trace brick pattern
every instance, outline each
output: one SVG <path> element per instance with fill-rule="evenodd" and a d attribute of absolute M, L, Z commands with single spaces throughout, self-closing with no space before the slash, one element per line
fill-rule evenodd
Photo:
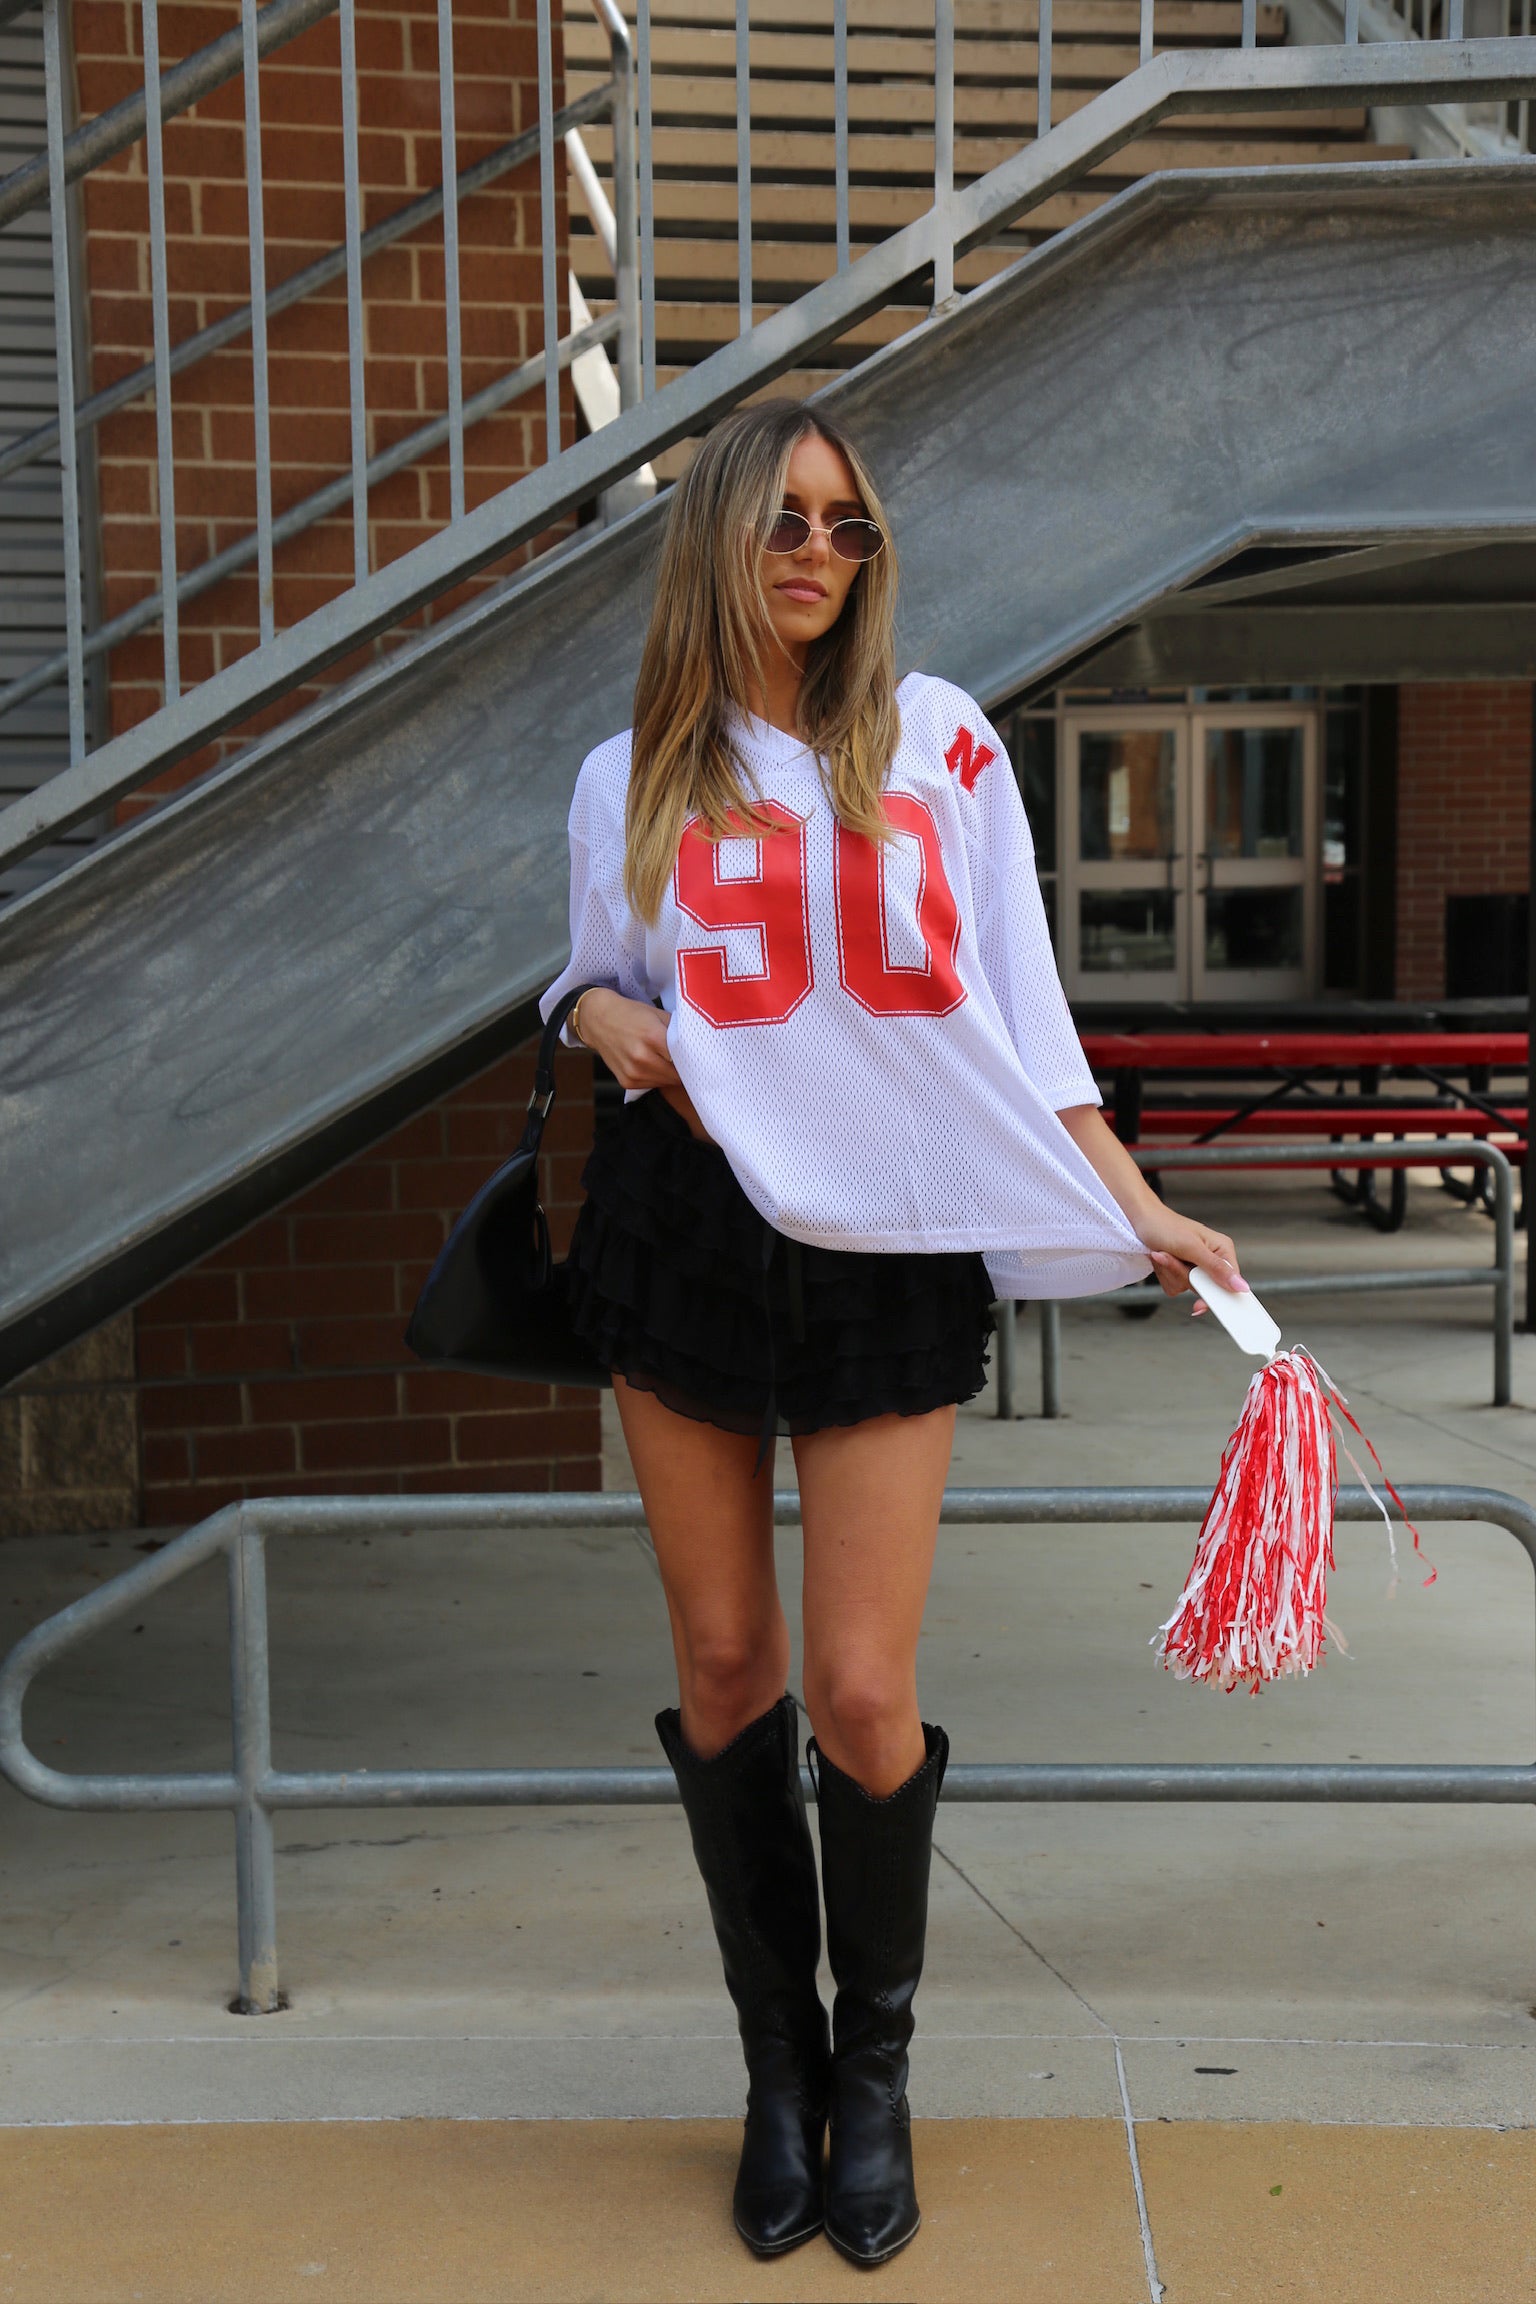
<path fill-rule="evenodd" d="M 344 239 L 338 18 L 333 15 L 269 56 L 260 70 L 267 279 L 273 286 Z M 164 128 L 171 335 L 175 343 L 249 297 L 242 82 L 238 77 Z M 365 229 L 441 181 L 436 0 L 358 0 L 361 207 Z M 538 162 L 465 200 L 460 211 L 463 388 L 466 398 L 539 350 L 543 340 Z M 386 448 L 447 408 L 441 225 L 436 222 L 370 258 L 363 271 L 369 455 Z M 174 381 L 178 562 L 183 574 L 255 527 L 252 344 L 245 336 Z M 351 467 L 345 279 L 274 319 L 269 344 L 274 506 L 278 513 Z M 152 357 L 147 181 L 142 143 L 87 178 L 84 189 L 92 380 L 97 389 Z M 538 119 L 535 0 L 454 0 L 458 164 L 463 169 Z M 105 614 L 111 617 L 159 586 L 156 420 L 148 397 L 99 428 Z M 105 110 L 143 86 L 140 0 L 77 0 L 73 22 L 82 118 Z M 182 610 L 182 685 L 201 682 L 254 646 L 259 623 L 255 562 Z M 274 612 L 280 629 L 311 613 L 352 582 L 351 503 L 277 551 Z M 371 490 L 370 539 L 375 569 L 421 542 L 448 521 L 447 445 Z M 543 387 L 466 432 L 466 501 L 472 508 L 544 459 Z M 113 732 L 135 725 L 164 701 L 159 628 L 121 644 L 111 662 Z M 238 0 L 161 0 L 163 68 L 239 23 Z M 172 784 L 314 697 L 310 685 L 171 773 Z M 432 608 L 438 617 L 552 539 L 543 537 Z M 565 248 L 564 167 L 557 170 L 557 246 Z M 556 104 L 564 100 L 556 16 Z M 356 656 L 325 674 L 328 683 L 357 668 Z M 568 377 L 564 434 L 572 437 Z"/>
<path fill-rule="evenodd" d="M 598 1397 L 594 1392 L 521 1385 L 427 1368 L 407 1354 L 401 1337 L 408 1312 L 453 1219 L 521 1133 L 535 1059 L 530 1045 L 432 1107 L 149 1298 L 135 1315 L 145 1523 L 189 1522 L 234 1499 L 263 1494 L 576 1489 L 602 1486 Z M 592 1121 L 591 1060 L 569 1053 L 561 1061 L 561 1096 L 545 1135 L 542 1194 L 558 1253 L 568 1242 Z"/>
<path fill-rule="evenodd" d="M 138 1435 L 132 1386 L 134 1346 L 132 1315 L 122 1314 L 42 1363 L 0 1396 L 0 1538 L 118 1528 L 134 1524 L 139 1508 Z"/>
<path fill-rule="evenodd" d="M 1444 900 L 1454 894 L 1519 893 L 1528 885 L 1528 837 L 1532 766 L 1532 687 L 1527 681 L 1403 685 L 1399 699 L 1397 918 L 1397 995 L 1403 999 L 1438 998 L 1445 992 Z"/>

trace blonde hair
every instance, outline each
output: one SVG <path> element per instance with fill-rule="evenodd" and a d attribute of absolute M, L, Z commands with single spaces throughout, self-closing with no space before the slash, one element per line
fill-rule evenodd
<path fill-rule="evenodd" d="M 626 810 L 625 891 L 636 917 L 654 922 L 672 872 L 684 824 L 696 816 L 711 839 L 761 825 L 743 765 L 731 749 L 726 718 L 762 686 L 763 648 L 772 643 L 760 581 L 761 547 L 782 504 L 789 460 L 800 439 L 817 434 L 847 458 L 867 516 L 887 528 L 876 490 L 855 445 L 835 421 L 782 398 L 736 411 L 711 430 L 673 493 L 635 697 L 632 763 Z M 888 529 L 885 549 L 859 568 L 837 623 L 809 646 L 797 712 L 799 734 L 818 757 L 828 800 L 842 824 L 879 841 L 888 833 L 882 792 L 899 737 L 892 636 L 898 571 Z"/>

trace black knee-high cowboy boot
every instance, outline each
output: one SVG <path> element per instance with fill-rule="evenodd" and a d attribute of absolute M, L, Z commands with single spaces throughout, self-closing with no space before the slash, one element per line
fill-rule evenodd
<path fill-rule="evenodd" d="M 820 1949 L 820 1909 L 814 1855 L 800 1782 L 796 1704 L 788 1694 L 715 1756 L 702 1760 L 685 1744 L 676 1708 L 658 1714 L 656 1728 L 677 1780 L 722 1957 L 726 1985 L 735 2004 L 749 2078 L 745 2133 L 733 2201 L 735 2225 L 746 2244 L 761 2256 L 778 2255 L 811 2237 L 822 2228 L 822 2168 L 829 2055 L 827 2018 L 815 1982 Z"/>
<path fill-rule="evenodd" d="M 906 2091 L 914 1998 L 923 1965 L 934 1812 L 949 1752 L 944 1730 L 924 1724 L 927 1759 L 910 1779 L 886 1798 L 874 1798 L 810 1744 L 817 1791 L 829 1957 L 835 1981 L 829 2159 L 825 2198 L 825 2233 L 841 2253 L 859 2265 L 879 2265 L 912 2240 L 921 2219 L 914 2184 Z"/>

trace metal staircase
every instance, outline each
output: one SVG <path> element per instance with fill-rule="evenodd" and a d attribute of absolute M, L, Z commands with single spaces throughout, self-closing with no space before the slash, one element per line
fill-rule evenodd
<path fill-rule="evenodd" d="M 833 209 L 849 207 L 847 261 L 777 310 L 756 311 L 756 176 L 736 184 L 744 332 L 662 381 L 658 173 L 639 30 L 635 225 L 615 234 L 621 271 L 638 245 L 641 394 L 610 423 L 95 751 L 0 816 L 0 866 L 29 854 L 303 683 L 773 381 L 825 367 L 866 323 L 896 333 L 827 386 L 870 444 L 902 542 L 904 662 L 943 671 L 993 706 L 1062 673 L 1224 569 L 1362 568 L 1536 537 L 1535 176 L 1524 166 L 1407 163 L 1158 175 L 1100 201 L 1095 173 L 1180 121 L 1522 97 L 1536 81 L 1536 40 L 1261 48 L 1251 0 L 1241 47 L 1156 54 L 965 184 L 947 98 L 961 87 L 939 38 L 935 186 L 919 213 L 855 247 L 852 79 L 848 166 L 834 166 Z M 0 914 L 0 1377 L 15 1373 L 137 1296 L 480 1065 L 526 1029 L 531 1000 L 565 952 L 565 809 L 581 753 L 627 718 L 661 508 L 650 506 L 577 540 L 258 739 L 223 767 Z M 1090 206 L 966 295 L 954 285 L 971 254 L 1085 189 Z M 322 15 L 327 0 L 270 0 L 261 18 Z"/>
<path fill-rule="evenodd" d="M 657 380 L 666 383 L 737 335 L 740 325 L 734 0 L 657 0 L 651 11 L 655 194 Z M 836 41 L 824 0 L 775 0 L 753 11 L 750 106 L 753 319 L 761 319 L 837 271 Z M 860 254 L 928 208 L 934 180 L 934 14 L 931 0 L 849 0 L 846 41 L 848 247 Z M 993 277 L 1052 233 L 1088 215 L 1144 174 L 1167 168 L 1298 165 L 1409 157 L 1408 146 L 1373 142 L 1363 106 L 1196 116 L 1135 140 L 956 264 L 956 287 L 965 291 Z M 955 0 L 954 180 L 973 182 L 1039 130 L 1039 0 Z M 1139 66 L 1141 0 L 1056 0 L 1048 84 L 1049 115 L 1059 123 Z M 915 282 L 776 387 L 808 393 L 913 325 L 925 306 Z M 1231 47 L 1242 37 L 1242 0 L 1170 0 L 1156 12 L 1158 46 L 1196 52 Z M 605 40 L 584 7 L 568 6 L 564 24 L 567 88 L 573 98 L 599 82 L 609 68 Z M 610 309 L 612 270 L 581 207 L 572 213 L 571 266 L 594 313 Z M 1284 43 L 1287 10 L 1267 3 L 1255 10 L 1254 41 L 1261 50 Z M 604 185 L 611 183 L 611 133 L 600 122 L 583 135 Z M 677 449 L 661 460 L 664 474 L 677 465 Z"/>

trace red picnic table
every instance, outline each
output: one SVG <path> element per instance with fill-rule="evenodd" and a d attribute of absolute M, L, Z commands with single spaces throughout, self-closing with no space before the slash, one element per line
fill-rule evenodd
<path fill-rule="evenodd" d="M 1155 1140 L 1207 1145 L 1224 1136 L 1295 1138 L 1310 1135 L 1331 1143 L 1388 1136 L 1397 1139 L 1420 1133 L 1501 1138 L 1511 1159 L 1524 1160 L 1528 1039 L 1524 1032 L 1320 1031 L 1258 1032 L 1088 1032 L 1082 1042 L 1095 1073 L 1110 1080 L 1115 1131 L 1128 1144 Z M 1406 1208 L 1406 1171 L 1394 1169 L 1389 1208 L 1376 1203 L 1373 1171 L 1361 1169 L 1351 1182 L 1341 1167 L 1333 1173 L 1334 1188 L 1382 1229 L 1397 1229 Z M 1469 1187 L 1447 1174 L 1447 1185 L 1465 1199 L 1484 1197 L 1486 1174 Z M 1495 1075 L 1519 1075 L 1518 1102 L 1495 1090 Z M 1262 1087 L 1223 1090 L 1211 1084 L 1220 1075 Z M 1180 1084 L 1148 1095 L 1148 1078 Z M 1422 1083 L 1432 1094 L 1403 1094 L 1402 1083 Z"/>

